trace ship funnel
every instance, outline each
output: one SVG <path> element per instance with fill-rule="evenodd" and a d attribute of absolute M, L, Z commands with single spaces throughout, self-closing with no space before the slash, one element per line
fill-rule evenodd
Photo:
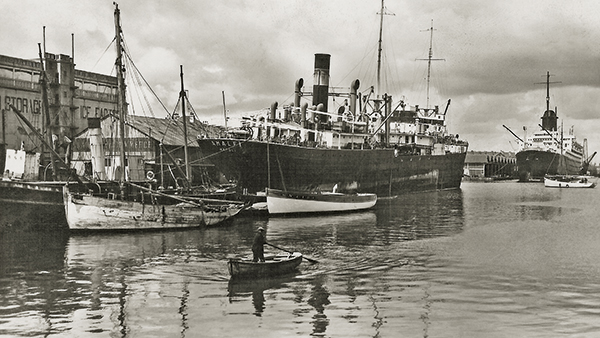
<path fill-rule="evenodd" d="M 273 121 L 276 119 L 276 113 L 278 105 L 278 102 L 274 102 L 271 106 L 270 117 L 272 122 Z"/>
<path fill-rule="evenodd" d="M 105 156 L 103 146 L 103 141 L 101 129 L 101 123 L 100 118 L 88 118 L 88 127 L 91 158 L 92 170 L 92 176 L 94 180 L 106 180 L 105 163 Z"/>
<path fill-rule="evenodd" d="M 355 114 L 357 113 L 356 109 L 357 99 L 357 92 L 360 85 L 360 81 L 357 79 L 352 82 L 352 83 L 350 87 L 350 110 L 354 116 L 358 116 Z"/>
<path fill-rule="evenodd" d="M 300 107 L 300 101 L 302 94 L 301 89 L 302 91 L 303 83 L 303 78 L 301 78 L 297 80 L 295 85 L 294 102 L 294 106 L 296 107 Z"/>
<path fill-rule="evenodd" d="M 313 95 L 313 105 L 318 105 L 322 104 L 324 109 L 323 111 L 327 111 L 328 99 L 329 74 L 330 68 L 330 54 L 315 54 L 314 74 Z"/>
<path fill-rule="evenodd" d="M 556 112 L 551 110 L 546 110 L 542 118 L 542 127 L 547 130 L 550 131 L 557 131 L 557 120 L 558 118 Z"/>
<path fill-rule="evenodd" d="M 307 128 L 307 113 L 308 103 L 304 103 L 301 107 L 301 124 L 303 128 Z"/>

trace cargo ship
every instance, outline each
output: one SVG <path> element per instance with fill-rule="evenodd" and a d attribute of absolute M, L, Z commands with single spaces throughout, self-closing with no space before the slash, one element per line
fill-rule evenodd
<path fill-rule="evenodd" d="M 243 118 L 241 127 L 220 137 L 199 137 L 197 141 L 205 160 L 211 162 L 227 177 L 237 183 L 238 191 L 246 196 L 259 195 L 267 188 L 289 191 L 336 191 L 342 193 L 375 193 L 380 198 L 391 197 L 406 193 L 460 188 L 468 143 L 447 132 L 446 120 L 450 99 L 445 108 L 411 106 L 402 101 L 394 102 L 391 95 L 375 93 L 374 86 L 359 92 L 360 80 L 353 80 L 348 88 L 329 87 L 329 76 L 331 56 L 327 54 L 315 54 L 313 91 L 304 91 L 304 79 L 296 80 L 293 103 L 280 106 L 277 102 L 255 115 Z M 331 97 L 342 103 L 332 109 L 327 109 Z M 378 61 L 377 85 L 379 89 L 379 70 L 381 66 Z M 301 102 L 311 96 L 313 102 Z"/>
<path fill-rule="evenodd" d="M 549 102 L 549 95 L 550 75 L 547 71 L 547 81 L 546 110 L 541 118 L 542 122 L 540 129 L 529 136 L 525 135 L 524 140 L 519 138 L 521 149 L 516 155 L 516 158 L 520 181 L 543 181 L 545 175 L 583 175 L 587 174 L 590 163 L 595 154 L 589 157 L 587 151 L 587 140 L 584 139 L 583 145 L 577 141 L 572 128 L 566 133 L 564 132 L 562 126 L 559 130 L 557 120 L 558 120 L 557 109 L 551 110 Z"/>

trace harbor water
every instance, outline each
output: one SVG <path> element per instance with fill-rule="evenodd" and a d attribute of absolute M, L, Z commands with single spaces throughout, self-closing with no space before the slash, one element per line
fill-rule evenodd
<path fill-rule="evenodd" d="M 304 217 L 242 216 L 223 226 L 190 230 L 107 234 L 70 234 L 64 231 L 25 231 L 23 224 L 4 224 L 0 231 L 0 337 L 411 337 L 598 337 L 600 331 L 600 189 L 549 189 L 538 183 L 463 183 L 460 190 L 415 194 L 379 201 L 374 209 L 357 213 Z M 267 230 L 267 241 L 319 261 L 315 265 L 305 260 L 296 274 L 276 278 L 230 282 L 226 263 L 228 258 L 249 254 L 254 232 L 260 225 Z M 277 251 L 266 246 L 267 253 Z"/>

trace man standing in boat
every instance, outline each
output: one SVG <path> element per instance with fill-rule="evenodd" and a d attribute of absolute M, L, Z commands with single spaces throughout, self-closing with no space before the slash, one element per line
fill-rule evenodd
<path fill-rule="evenodd" d="M 252 247 L 253 257 L 253 262 L 265 262 L 264 253 L 264 244 L 267 244 L 263 227 L 259 227 L 256 232 L 253 243 Z"/>

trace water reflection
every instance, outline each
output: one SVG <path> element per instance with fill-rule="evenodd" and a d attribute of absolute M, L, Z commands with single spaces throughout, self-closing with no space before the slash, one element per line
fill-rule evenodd
<path fill-rule="evenodd" d="M 146 233 L 96 234 L 70 234 L 63 232 L 31 232 L 0 229 L 0 336 L 32 336 L 67 335 L 76 337 L 183 336 L 246 336 L 251 329 L 256 336 L 274 337 L 282 333 L 292 333 L 298 336 L 389 337 L 401 334 L 408 336 L 477 336 L 504 327 L 512 328 L 495 336 L 531 336 L 531 327 L 539 323 L 547 329 L 561 320 L 576 325 L 580 316 L 590 321 L 599 302 L 592 290 L 597 290 L 600 234 L 596 222 L 599 190 L 573 191 L 544 190 L 541 185 L 497 184 L 464 184 L 462 190 L 415 194 L 379 201 L 374 209 L 356 213 L 306 217 L 238 217 L 228 226 L 203 229 Z M 258 280 L 230 280 L 226 264 L 228 257 L 249 254 L 255 229 L 259 226 L 267 228 L 267 241 L 318 260 L 319 264 L 302 263 L 297 274 Z M 546 329 L 540 336 L 557 336 L 554 331 Z M 549 313 L 541 320 L 537 313 Z"/>
<path fill-rule="evenodd" d="M 283 276 L 275 277 L 267 277 L 255 279 L 230 279 L 227 290 L 228 290 L 229 303 L 244 301 L 243 300 L 251 296 L 252 302 L 254 309 L 254 315 L 260 317 L 263 313 L 265 309 L 265 302 L 264 291 L 275 292 L 279 289 L 288 288 L 287 284 L 293 281 L 296 273 Z"/>
<path fill-rule="evenodd" d="M 304 246 L 309 246 L 313 243 L 341 246 L 386 246 L 401 240 L 416 240 L 444 236 L 454 235 L 462 231 L 464 224 L 463 193 L 459 190 L 412 194 L 392 199 L 381 199 L 373 210 L 345 214 L 320 216 L 273 217 L 268 219 L 266 225 L 269 238 L 277 240 L 284 240 L 291 244 L 291 240 L 298 241 Z M 290 234 L 294 234 L 294 238 L 286 238 Z"/>
<path fill-rule="evenodd" d="M 69 285 L 63 277 L 65 245 L 69 235 L 63 232 L 25 232 L 14 229 L 5 230 L 0 232 L 0 304 L 2 319 L 7 316 L 8 320 L 0 320 L 3 324 L 1 332 L 11 335 L 19 335 L 23 329 L 40 334 L 52 334 L 61 330 L 54 324 L 79 306 L 71 301 L 72 292 Z M 25 314 L 32 314 L 39 318 L 39 322 L 24 321 L 17 319 Z M 8 325 L 11 321 L 18 325 Z"/>
<path fill-rule="evenodd" d="M 329 319 L 327 317 L 324 312 L 325 306 L 330 304 L 329 298 L 330 294 L 326 288 L 323 284 L 324 280 L 324 276 L 318 276 L 311 282 L 312 286 L 311 294 L 307 302 L 307 303 L 313 307 L 316 311 L 312 318 L 313 330 L 312 335 L 321 336 L 326 332 L 327 327 L 329 323 Z"/>
<path fill-rule="evenodd" d="M 463 230 L 464 222 L 463 191 L 459 190 L 449 190 L 432 193 L 417 193 L 379 201 L 377 205 L 377 225 L 385 231 L 383 238 L 385 244 L 389 244 L 398 240 L 417 240 L 436 237 L 454 235 Z"/>

